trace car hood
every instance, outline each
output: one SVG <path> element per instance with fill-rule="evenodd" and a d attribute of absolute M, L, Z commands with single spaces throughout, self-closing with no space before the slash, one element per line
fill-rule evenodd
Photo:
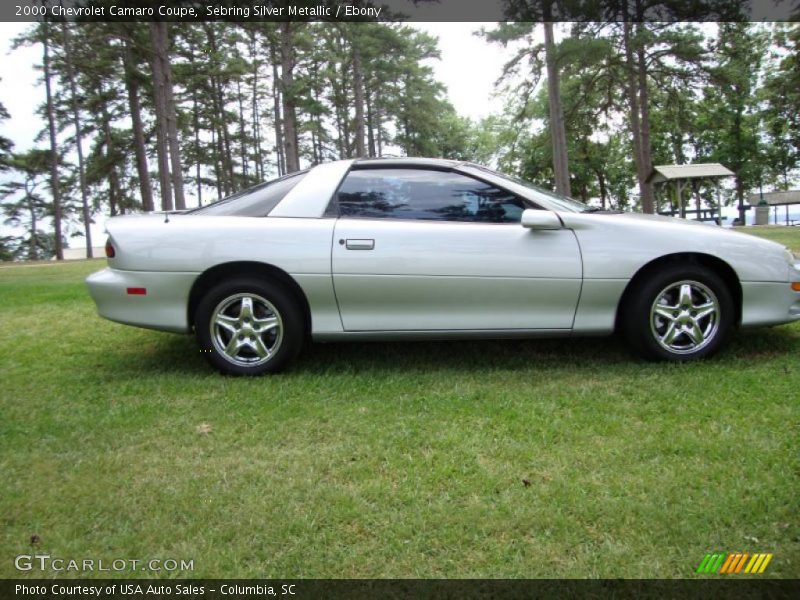
<path fill-rule="evenodd" d="M 565 226 L 575 229 L 581 229 L 587 226 L 602 226 L 611 223 L 617 225 L 656 232 L 663 232 L 674 235 L 679 232 L 692 237 L 711 238 L 721 238 L 727 241 L 735 241 L 746 244 L 753 244 L 762 248 L 784 251 L 785 247 L 781 244 L 752 235 L 740 230 L 724 227 L 709 223 L 669 216 L 628 212 L 588 213 L 569 213 L 563 212 L 559 214 Z"/>

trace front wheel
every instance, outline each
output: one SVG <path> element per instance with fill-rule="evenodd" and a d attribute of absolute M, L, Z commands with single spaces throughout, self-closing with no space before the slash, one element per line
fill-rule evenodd
<path fill-rule="evenodd" d="M 630 300 L 623 307 L 622 321 L 623 333 L 635 351 L 646 358 L 676 361 L 686 361 L 708 357 L 717 351 L 724 343 L 733 327 L 735 319 L 735 310 L 730 291 L 723 280 L 713 271 L 698 265 L 686 266 L 676 265 L 665 269 L 643 281 L 633 290 Z"/>
<path fill-rule="evenodd" d="M 282 288 L 256 280 L 243 279 L 220 283 L 204 296 L 197 309 L 195 321 L 196 336 L 201 351 L 212 365 L 223 373 L 235 375 L 258 375 L 279 371 L 295 358 L 301 348 L 303 339 L 303 318 L 294 298 Z"/>

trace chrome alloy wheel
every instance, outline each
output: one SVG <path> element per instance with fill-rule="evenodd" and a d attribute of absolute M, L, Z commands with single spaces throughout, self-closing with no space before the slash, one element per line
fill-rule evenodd
<path fill-rule="evenodd" d="M 270 360 L 279 349 L 283 338 L 283 322 L 280 314 L 272 304 L 261 296 L 251 293 L 239 293 L 223 299 L 213 311 L 210 320 L 211 338 L 215 348 L 223 358 L 236 365 L 250 367 L 260 365 Z"/>
<path fill-rule="evenodd" d="M 650 314 L 651 330 L 658 344 L 668 351 L 675 354 L 688 354 L 696 352 L 709 345 L 718 332 L 720 319 L 720 303 L 715 294 L 705 285 L 699 282 L 686 280 L 672 283 L 661 291 L 652 305 Z"/>

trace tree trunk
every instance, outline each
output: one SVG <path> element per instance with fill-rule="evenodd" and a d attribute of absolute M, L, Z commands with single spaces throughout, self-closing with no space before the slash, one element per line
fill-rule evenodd
<path fill-rule="evenodd" d="M 218 148 L 218 136 L 216 132 L 216 128 L 212 122 L 211 133 L 211 145 L 214 151 L 214 160 L 215 178 L 218 198 L 222 198 L 225 191 L 223 184 L 221 167 L 220 162 L 220 154 Z"/>
<path fill-rule="evenodd" d="M 375 101 L 376 111 L 376 149 L 378 157 L 382 156 L 383 143 L 382 130 L 382 111 L 380 101 L 380 92 L 376 90 L 376 96 Z"/>
<path fill-rule="evenodd" d="M 647 180 L 652 170 L 652 157 L 650 139 L 649 98 L 645 49 L 641 40 L 637 45 L 637 62 L 639 101 L 641 116 L 640 126 L 641 130 L 641 157 L 644 179 L 640 186 L 642 193 L 641 203 L 643 212 L 649 214 L 654 214 L 654 201 L 653 186 Z M 645 27 L 642 23 L 638 23 L 637 28 Z"/>
<path fill-rule="evenodd" d="M 285 158 L 283 139 L 283 122 L 281 112 L 281 102 L 279 76 L 277 64 L 277 57 L 274 45 L 270 45 L 270 59 L 272 63 L 273 89 L 273 104 L 275 131 L 277 162 L 278 172 L 279 176 L 286 173 Z"/>
<path fill-rule="evenodd" d="M 283 106 L 283 127 L 286 171 L 290 173 L 299 170 L 299 159 L 298 138 L 296 118 L 296 106 L 293 73 L 295 64 L 293 42 L 292 22 L 282 22 L 280 26 L 281 36 L 281 87 Z"/>
<path fill-rule="evenodd" d="M 253 70 L 252 71 L 252 85 L 251 104 L 254 160 L 255 178 L 260 181 L 264 179 L 264 173 L 261 146 L 261 137 L 259 119 L 258 94 L 258 73 L 259 63 L 257 58 L 256 43 L 256 35 L 254 30 L 250 30 L 250 52 Z"/>
<path fill-rule="evenodd" d="M 25 183 L 25 189 L 27 202 L 31 225 L 31 235 L 29 241 L 29 260 L 37 260 L 39 256 L 38 249 L 37 223 L 36 208 L 33 199 L 33 189 L 29 185 L 28 180 Z"/>
<path fill-rule="evenodd" d="M 197 95 L 197 89 L 193 87 L 192 94 L 192 107 L 195 153 L 195 171 L 196 187 L 198 202 L 198 206 L 202 206 L 202 192 L 201 169 L 200 131 L 199 120 L 199 111 Z"/>
<path fill-rule="evenodd" d="M 117 169 L 113 162 L 115 151 L 113 138 L 111 132 L 111 119 L 106 101 L 104 99 L 101 104 L 102 130 L 106 153 L 106 164 L 108 165 L 109 195 L 110 211 L 112 216 L 125 213 L 125 206 L 121 203 L 122 197 L 121 188 Z M 101 86 L 96 96 L 104 98 L 104 88 Z"/>
<path fill-rule="evenodd" d="M 627 73 L 626 82 L 626 91 L 628 98 L 630 123 L 634 152 L 634 160 L 637 172 L 637 178 L 643 212 L 645 208 L 644 203 L 647 194 L 645 181 L 648 174 L 644 172 L 644 165 L 642 155 L 642 145 L 640 119 L 639 99 L 637 89 L 636 74 L 637 70 L 634 62 L 631 35 L 631 24 L 628 20 L 623 23 L 623 34 L 626 69 Z"/>
<path fill-rule="evenodd" d="M 605 176 L 601 170 L 599 168 L 595 171 L 597 175 L 601 201 L 601 205 L 602 209 L 606 209 L 607 201 L 607 192 Z"/>
<path fill-rule="evenodd" d="M 169 34 L 166 22 L 155 22 L 150 25 L 154 25 L 159 38 L 159 43 L 156 49 L 156 57 L 162 64 L 168 140 L 171 165 L 171 175 L 176 209 L 181 210 L 186 208 L 184 192 L 180 143 L 177 128 L 177 111 L 174 96 L 172 74 L 169 58 Z"/>
<path fill-rule="evenodd" d="M 367 126 L 368 148 L 368 154 L 371 158 L 376 156 L 376 148 L 374 130 L 373 111 L 370 91 L 366 88 L 366 95 L 365 99 L 367 115 Z"/>
<path fill-rule="evenodd" d="M 165 80 L 163 70 L 163 64 L 159 57 L 159 52 L 163 52 L 161 39 L 158 29 L 158 23 L 152 21 L 149 25 L 151 40 L 154 50 L 151 58 L 153 81 L 153 89 L 156 124 L 156 142 L 161 198 L 161 207 L 163 211 L 173 211 L 173 200 L 170 173 L 168 144 L 169 137 L 166 113 Z"/>
<path fill-rule="evenodd" d="M 72 60 L 72 56 L 70 32 L 70 23 L 62 23 L 63 31 L 64 58 L 70 90 L 70 100 L 73 123 L 75 130 L 75 140 L 79 171 L 79 182 L 82 204 L 82 216 L 84 228 L 86 249 L 86 258 L 93 258 L 91 230 L 91 213 L 89 205 L 88 192 L 86 183 L 85 166 L 82 145 L 82 133 L 77 96 L 77 90 L 74 67 Z"/>
<path fill-rule="evenodd" d="M 249 168 L 248 163 L 248 157 L 246 141 L 246 132 L 243 105 L 243 100 L 241 90 L 241 83 L 238 79 L 236 83 L 239 114 L 240 153 L 242 164 L 242 174 L 246 182 L 248 178 L 248 172 Z"/>
<path fill-rule="evenodd" d="M 364 157 L 366 154 L 364 138 L 365 137 L 364 97 L 365 95 L 364 86 L 363 70 L 360 51 L 356 42 L 353 43 L 353 66 L 354 88 L 355 118 L 355 153 L 357 157 Z"/>
<path fill-rule="evenodd" d="M 739 213 L 739 219 L 743 226 L 746 222 L 746 213 L 744 201 L 744 186 L 741 178 L 737 175 L 735 178 L 735 186 L 737 202 L 737 209 Z"/>
<path fill-rule="evenodd" d="M 225 108 L 226 104 L 224 90 L 219 77 L 213 77 L 214 93 L 216 106 L 218 107 L 220 139 L 222 144 L 223 154 L 222 154 L 226 180 L 229 182 L 230 192 L 235 191 L 236 186 L 230 137 L 225 116 Z"/>
<path fill-rule="evenodd" d="M 215 161 L 216 177 L 219 184 L 225 195 L 231 193 L 233 184 L 230 179 L 228 166 L 226 161 L 225 140 L 226 136 L 223 132 L 225 126 L 222 107 L 220 105 L 220 100 L 215 76 L 211 76 L 210 81 L 210 93 L 213 109 L 214 107 L 214 116 L 211 121 L 212 125 L 212 144 L 215 154 Z"/>
<path fill-rule="evenodd" d="M 556 192 L 565 196 L 571 196 L 571 191 L 564 117 L 560 91 L 559 75 L 556 63 L 556 53 L 552 22 L 543 22 L 544 32 L 550 120 L 550 129 L 552 145 Z M 544 3 L 545 19 L 549 18 L 550 9 L 549 2 Z"/>
<path fill-rule="evenodd" d="M 151 211 L 155 209 L 149 171 L 139 95 L 139 86 L 135 69 L 135 62 L 130 39 L 124 39 L 124 58 L 125 80 L 128 99 L 128 103 L 132 124 L 132 128 L 136 165 L 142 202 L 143 211 Z"/>
<path fill-rule="evenodd" d="M 407 105 L 409 93 L 409 79 L 408 74 L 405 74 L 404 79 L 404 93 L 405 97 L 401 120 L 402 120 L 402 127 L 405 143 L 404 151 L 406 156 L 415 156 L 414 147 L 411 138 L 409 118 L 409 106 Z"/>
<path fill-rule="evenodd" d="M 323 126 L 321 115 L 317 113 L 316 117 L 316 128 L 317 134 L 316 143 L 317 147 L 316 152 L 318 163 L 324 162 L 324 154 L 323 135 L 325 131 L 324 124 Z"/>
<path fill-rule="evenodd" d="M 43 26 L 43 63 L 46 94 L 46 108 L 50 147 L 50 167 L 51 189 L 53 200 L 53 213 L 56 260 L 63 260 L 62 225 L 62 210 L 58 167 L 59 157 L 57 145 L 56 127 L 50 76 L 50 37 L 49 23 L 45 20 Z"/>
<path fill-rule="evenodd" d="M 323 138 L 325 130 L 322 120 L 320 111 L 316 109 L 309 119 L 313 122 L 312 135 L 312 144 L 314 156 L 314 164 L 320 164 L 324 159 L 324 155 Z M 318 105 L 322 104 L 320 97 L 320 89 L 323 84 L 320 80 L 318 63 L 314 63 L 311 73 L 314 84 L 312 88 L 313 92 L 313 99 Z"/>
<path fill-rule="evenodd" d="M 217 73 L 222 72 L 217 60 L 218 50 L 214 23 L 203 23 L 211 53 L 211 61 L 210 66 L 212 73 L 209 79 L 209 94 L 213 108 L 212 131 L 216 131 L 216 143 L 212 144 L 215 149 L 216 155 L 215 160 L 217 180 L 225 195 L 232 193 L 234 185 L 231 161 L 230 146 L 225 115 L 225 99 Z"/>
<path fill-rule="evenodd" d="M 350 158 L 351 156 L 349 137 L 345 122 L 347 116 L 342 114 L 341 104 L 335 100 L 335 120 L 336 124 L 339 155 L 339 159 Z"/>
<path fill-rule="evenodd" d="M 351 136 L 350 103 L 347 90 L 352 89 L 347 75 L 352 70 L 352 62 L 348 64 L 343 62 L 339 74 L 329 77 L 335 111 L 336 121 L 339 138 L 339 149 L 340 158 L 352 158 L 354 154 L 355 136 Z M 334 36 L 334 43 L 336 47 L 336 54 L 343 57 L 347 56 L 348 52 L 342 34 Z"/>

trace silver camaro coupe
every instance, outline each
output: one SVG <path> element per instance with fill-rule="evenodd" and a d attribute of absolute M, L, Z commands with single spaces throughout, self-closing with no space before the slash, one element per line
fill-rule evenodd
<path fill-rule="evenodd" d="M 101 316 L 124 324 L 196 335 L 200 349 L 214 367 L 229 374 L 252 375 L 278 371 L 296 357 L 304 341 L 541 337 L 622 334 L 635 352 L 648 358 L 681 361 L 706 357 L 718 350 L 734 328 L 782 324 L 800 319 L 800 259 L 778 244 L 718 227 L 668 217 L 600 211 L 477 165 L 447 160 L 409 158 L 348 160 L 328 163 L 245 190 L 212 204 L 178 214 L 149 214 L 108 220 L 108 267 L 86 279 Z"/>

